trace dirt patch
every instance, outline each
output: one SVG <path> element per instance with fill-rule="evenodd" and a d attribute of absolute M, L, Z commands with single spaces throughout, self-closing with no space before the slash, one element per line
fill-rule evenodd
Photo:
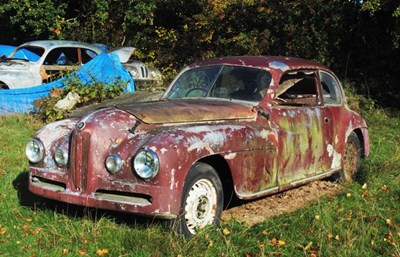
<path fill-rule="evenodd" d="M 228 221 L 234 219 L 239 222 L 252 226 L 262 223 L 267 218 L 279 215 L 285 213 L 292 212 L 305 207 L 316 201 L 323 196 L 329 196 L 338 195 L 341 190 L 341 186 L 337 183 L 326 181 L 315 181 L 313 182 L 298 188 L 293 189 L 277 194 L 260 199 L 255 201 L 247 202 L 238 206 L 225 210 L 222 214 L 222 220 Z"/>

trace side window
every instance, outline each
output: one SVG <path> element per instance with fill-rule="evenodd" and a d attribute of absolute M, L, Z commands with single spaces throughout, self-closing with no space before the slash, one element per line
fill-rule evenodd
<path fill-rule="evenodd" d="M 317 105 L 316 75 L 314 71 L 294 71 L 286 73 L 282 76 L 273 101 L 273 105 L 280 105 L 303 106 L 313 106 Z"/>
<path fill-rule="evenodd" d="M 78 59 L 77 49 L 75 48 L 56 48 L 49 52 L 44 62 L 45 65 L 53 65 L 70 66 L 78 64 L 79 60 Z"/>
<path fill-rule="evenodd" d="M 88 62 L 97 56 L 97 54 L 91 50 L 83 48 L 81 48 L 82 62 L 84 64 Z"/>
<path fill-rule="evenodd" d="M 58 49 L 54 49 L 51 51 L 49 53 L 45 59 L 44 62 L 45 65 L 63 65 L 64 60 L 63 60 L 65 57 L 60 48 L 56 48 Z"/>
<path fill-rule="evenodd" d="M 261 101 L 265 95 L 268 89 L 271 79 L 271 75 L 266 71 L 261 69 L 245 67 L 229 66 L 225 66 L 220 73 L 215 85 L 210 94 L 210 96 L 215 97 L 231 99 L 243 100 L 248 101 Z"/>
<path fill-rule="evenodd" d="M 338 83 L 336 79 L 328 73 L 321 71 L 320 74 L 320 78 L 322 91 L 323 99 L 325 104 L 340 104 L 341 102 L 341 96 Z"/>

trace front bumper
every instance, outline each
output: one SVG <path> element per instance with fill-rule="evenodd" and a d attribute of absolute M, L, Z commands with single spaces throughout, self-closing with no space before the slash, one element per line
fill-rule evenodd
<path fill-rule="evenodd" d="M 30 167 L 29 176 L 29 190 L 33 193 L 42 197 L 56 200 L 67 203 L 96 208 L 125 212 L 164 219 L 171 219 L 176 218 L 179 212 L 179 200 L 178 193 L 168 187 L 164 187 L 153 185 L 146 185 L 125 181 L 110 180 L 104 179 L 98 177 L 92 180 L 85 189 L 81 189 L 74 186 L 65 174 L 43 171 L 42 169 Z"/>

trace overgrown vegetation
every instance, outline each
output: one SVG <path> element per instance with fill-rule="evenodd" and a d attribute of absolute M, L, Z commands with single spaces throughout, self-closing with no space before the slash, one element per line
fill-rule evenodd
<path fill-rule="evenodd" d="M 200 59 L 230 55 L 286 55 L 307 58 L 319 61 L 332 68 L 341 78 L 355 82 L 358 86 L 356 92 L 371 96 L 382 105 L 399 106 L 400 95 L 397 88 L 400 77 L 400 8 L 398 0 L 332 1 L 315 0 L 303 1 L 288 1 L 220 0 L 216 1 L 202 0 L 177 1 L 173 0 L 139 0 L 121 1 L 99 0 L 70 1 L 60 0 L 54 1 L 44 0 L 11 0 L 0 5 L 0 29 L 7 32 L 0 35 L 0 43 L 16 45 L 30 40 L 41 39 L 64 39 L 77 40 L 93 43 L 104 43 L 112 47 L 129 45 L 137 48 L 136 57 L 149 62 L 152 66 L 160 68 L 166 81 L 170 80 L 184 65 Z"/>
<path fill-rule="evenodd" d="M 66 86 L 62 89 L 53 88 L 49 96 L 39 100 L 35 104 L 37 111 L 35 115 L 41 119 L 42 121 L 49 122 L 65 118 L 72 110 L 80 107 L 99 103 L 105 100 L 114 98 L 123 94 L 126 89 L 127 82 L 117 80 L 112 83 L 103 83 L 95 81 L 92 83 L 86 84 L 82 83 L 79 78 L 71 76 L 67 76 L 64 82 Z M 67 97 L 68 93 L 76 93 L 79 97 L 79 101 L 70 109 L 64 109 L 56 107 L 57 102 Z"/>
<path fill-rule="evenodd" d="M 255 227 L 248 227 L 237 222 L 225 222 L 216 227 L 206 229 L 187 241 L 170 231 L 164 229 L 153 220 L 140 219 L 134 216 L 68 205 L 34 196 L 27 189 L 27 174 L 28 164 L 24 154 L 25 142 L 44 124 L 28 115 L 0 116 L 0 201 L 2 205 L 0 209 L 0 255 L 25 256 L 390 256 L 395 257 L 400 256 L 400 218 L 398 214 L 400 198 L 400 112 L 388 112 L 376 107 L 367 99 L 353 94 L 349 89 L 350 106 L 362 106 L 361 110 L 366 118 L 370 127 L 371 155 L 362 165 L 362 170 L 357 182 L 346 186 L 339 196 L 320 199 L 310 206 L 292 213 L 269 218 Z"/>

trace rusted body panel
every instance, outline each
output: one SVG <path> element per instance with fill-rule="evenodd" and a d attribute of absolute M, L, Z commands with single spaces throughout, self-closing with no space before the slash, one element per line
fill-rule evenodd
<path fill-rule="evenodd" d="M 182 193 L 187 175 L 195 163 L 209 161 L 213 157 L 219 157 L 215 167 L 228 167 L 217 172 L 223 181 L 231 177 L 234 191 L 241 199 L 252 199 L 279 191 L 330 175 L 343 169 L 343 158 L 347 139 L 352 131 L 357 134 L 362 145 L 362 155 L 366 157 L 369 153 L 367 124 L 359 115 L 348 109 L 342 90 L 338 87 L 335 92 L 336 102 L 328 105 L 323 97 L 323 88 L 319 85 L 318 71 L 331 72 L 326 67 L 313 62 L 297 59 L 274 57 L 234 57 L 196 63 L 184 70 L 172 84 L 160 101 L 143 103 L 127 104 L 98 110 L 80 119 L 75 118 L 51 124 L 39 131 L 35 137 L 43 142 L 46 154 L 42 162 L 30 165 L 30 190 L 37 194 L 69 203 L 168 218 L 176 217 L 180 213 Z M 189 92 L 184 98 L 170 99 L 173 85 L 180 82 L 179 77 L 187 71 L 221 64 L 233 67 L 250 67 L 267 71 L 271 78 L 266 93 L 260 101 L 248 101 L 210 97 L 189 97 Z M 318 87 L 311 104 L 288 104 L 289 100 L 305 102 L 306 94 L 276 104 L 278 90 L 285 74 L 290 76 L 299 70 L 308 79 Z M 141 149 L 150 149 L 159 156 L 160 170 L 153 179 L 142 179 L 134 172 L 133 163 L 135 157 Z M 117 154 L 123 161 L 121 171 L 112 175 L 105 167 L 105 159 L 112 154 Z M 69 152 L 69 164 L 61 169 L 54 161 L 53 153 L 60 147 Z M 218 74 L 224 72 L 222 65 Z M 211 70 L 200 70 L 204 73 Z"/>

